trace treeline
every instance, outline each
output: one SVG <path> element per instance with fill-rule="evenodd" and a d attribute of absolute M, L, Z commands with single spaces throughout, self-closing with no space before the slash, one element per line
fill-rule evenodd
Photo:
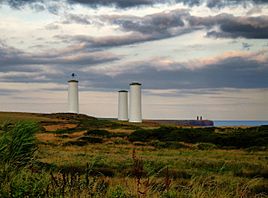
<path fill-rule="evenodd" d="M 174 142 L 172 141 L 191 143 L 211 143 L 221 147 L 246 148 L 258 146 L 268 146 L 268 126 L 264 126 L 247 128 L 219 128 L 215 127 L 201 128 L 185 128 L 169 127 L 163 126 L 156 129 L 147 129 L 149 130 L 141 129 L 137 130 L 129 135 L 129 140 L 133 142 L 137 141 L 146 142 L 156 140 L 164 142 Z"/>

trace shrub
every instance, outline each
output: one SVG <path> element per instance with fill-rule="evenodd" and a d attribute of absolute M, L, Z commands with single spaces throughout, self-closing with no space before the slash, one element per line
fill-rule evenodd
<path fill-rule="evenodd" d="M 103 141 L 103 139 L 102 138 L 94 137 L 86 136 L 82 136 L 84 137 L 81 137 L 78 139 L 89 143 L 102 143 Z"/>
<path fill-rule="evenodd" d="M 185 145 L 182 144 L 178 142 L 173 141 L 163 142 L 162 142 L 158 140 L 154 140 L 152 141 L 148 144 L 157 148 L 167 148 L 174 149 L 185 148 Z"/>
<path fill-rule="evenodd" d="M 198 143 L 197 146 L 198 149 L 203 150 L 208 150 L 217 149 L 217 146 L 215 144 L 209 143 Z"/>
<path fill-rule="evenodd" d="M 114 141 L 114 144 L 126 144 L 130 143 L 126 140 L 122 138 L 118 138 L 114 139 L 113 143 Z"/>
<path fill-rule="evenodd" d="M 69 134 L 74 133 L 80 130 L 77 128 L 68 128 L 66 129 L 57 129 L 56 131 L 52 131 L 48 133 L 62 134 Z"/>
<path fill-rule="evenodd" d="M 259 127 L 255 127 L 242 129 L 240 128 L 236 129 L 230 128 L 220 130 L 216 128 L 212 127 L 206 128 L 187 128 L 165 127 L 161 127 L 156 129 L 152 129 L 144 130 L 146 129 L 137 130 L 128 136 L 129 140 L 133 142 L 135 141 L 146 142 L 156 140 L 163 142 L 177 142 L 198 143 L 210 143 L 222 147 L 246 148 L 254 146 L 268 146 L 268 130 L 266 126 Z M 165 145 L 159 142 L 159 146 L 163 146 Z M 204 145 L 199 148 L 203 149 L 205 145 Z M 208 146 L 211 147 L 212 145 Z"/>
<path fill-rule="evenodd" d="M 100 129 L 96 129 L 94 130 L 90 130 L 85 134 L 88 135 L 92 135 L 105 137 L 109 137 L 111 134 L 106 130 Z"/>

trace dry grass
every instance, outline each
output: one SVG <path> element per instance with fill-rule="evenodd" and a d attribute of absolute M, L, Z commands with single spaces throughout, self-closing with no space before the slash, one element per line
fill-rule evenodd
<path fill-rule="evenodd" d="M 117 129 L 105 128 L 103 128 L 109 132 L 114 133 L 121 133 L 130 134 L 135 130 L 131 129 Z"/>
<path fill-rule="evenodd" d="M 88 131 L 85 130 L 83 131 L 75 132 L 67 135 L 69 136 L 67 137 L 72 138 L 77 138 L 82 136 Z"/>
<path fill-rule="evenodd" d="M 108 195 L 120 189 L 133 197 L 196 197 L 204 198 L 209 197 L 229 198 L 234 197 L 240 198 L 253 197 L 267 197 L 268 189 L 268 154 L 267 150 L 261 151 L 248 151 L 240 149 L 226 150 L 222 149 L 204 150 L 198 150 L 196 145 L 188 143 L 181 143 L 185 148 L 176 149 L 158 148 L 143 142 L 129 142 L 127 138 L 123 136 L 112 137 L 102 136 L 103 143 L 89 143 L 83 146 L 66 145 L 65 142 L 75 141 L 84 136 L 88 129 L 81 129 L 81 131 L 73 131 L 62 134 L 53 133 L 53 131 L 77 128 L 77 124 L 70 121 L 68 123 L 38 116 L 33 114 L 15 113 L 0 113 L 0 121 L 11 117 L 14 121 L 22 119 L 30 119 L 38 121 L 48 121 L 48 124 L 44 126 L 46 132 L 36 134 L 38 142 L 38 152 L 36 156 L 37 160 L 46 164 L 52 165 L 57 168 L 54 176 L 61 178 L 61 175 L 56 171 L 66 169 L 74 171 L 85 171 L 88 163 L 97 177 L 95 181 L 92 191 L 96 190 L 99 183 L 103 182 L 109 184 Z M 106 127 L 100 128 L 117 135 L 124 134 L 129 134 L 135 130 L 135 127 L 147 128 L 153 128 L 157 126 L 146 122 L 142 124 L 130 124 L 131 127 L 125 127 L 120 128 Z M 137 176 L 132 172 L 135 167 L 133 156 L 133 150 L 135 150 L 135 154 L 142 163 L 142 169 L 145 173 L 140 179 L 138 188 L 137 181 Z M 77 192 L 77 196 L 87 196 L 89 190 L 84 189 L 83 191 Z M 167 179 L 166 167 L 168 167 L 169 176 Z M 138 189 L 145 194 L 136 193 Z M 170 179 L 170 186 L 165 187 Z M 121 122 L 113 121 L 122 124 L 126 124 L 125 122 Z"/>
<path fill-rule="evenodd" d="M 48 131 L 51 132 L 51 131 L 55 131 L 61 129 L 72 129 L 77 127 L 77 124 L 66 124 L 62 123 L 64 124 L 58 123 L 60 124 L 51 125 L 47 125 L 43 126 L 47 132 Z"/>
<path fill-rule="evenodd" d="M 65 141 L 64 139 L 60 138 L 58 134 L 46 133 L 40 133 L 36 135 L 37 138 L 40 143 L 51 144 L 56 145 L 60 145 L 64 143 Z"/>
<path fill-rule="evenodd" d="M 14 112 L 0 112 L 0 124 L 7 121 L 14 122 L 21 120 L 25 120 L 40 121 L 58 121 L 57 119 L 53 119 L 43 116 L 42 116 L 39 114 L 32 113 Z"/>

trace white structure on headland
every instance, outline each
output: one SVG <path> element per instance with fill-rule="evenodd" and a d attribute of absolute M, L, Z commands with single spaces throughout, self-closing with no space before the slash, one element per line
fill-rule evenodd
<path fill-rule="evenodd" d="M 141 84 L 136 82 L 134 82 L 130 84 L 130 96 L 129 113 L 129 122 L 135 122 L 139 123 L 142 122 L 142 117 L 141 100 Z"/>
<path fill-rule="evenodd" d="M 127 121 L 128 119 L 128 91 L 124 90 L 120 90 L 119 92 L 118 90 L 118 120 L 123 121 Z"/>
<path fill-rule="evenodd" d="M 73 79 L 68 81 L 68 112 L 71 113 L 77 113 L 78 115 L 79 111 L 79 103 L 78 86 L 78 80 Z M 76 75 L 72 74 L 73 77 Z"/>

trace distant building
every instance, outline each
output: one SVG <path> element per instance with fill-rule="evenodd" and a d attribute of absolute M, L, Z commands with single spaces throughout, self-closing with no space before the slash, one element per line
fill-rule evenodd
<path fill-rule="evenodd" d="M 72 79 L 68 81 L 68 112 L 73 113 L 77 113 L 78 115 L 79 111 L 79 100 L 78 87 L 78 83 L 79 81 L 75 79 L 75 75 L 76 76 L 73 72 L 72 77 Z"/>
<path fill-rule="evenodd" d="M 119 92 L 118 90 L 118 120 L 123 121 L 127 121 L 128 119 L 128 91 L 124 90 L 120 90 Z"/>
<path fill-rule="evenodd" d="M 141 98 L 141 84 L 136 82 L 134 82 L 130 84 L 130 96 L 129 113 L 129 122 L 134 122 L 141 123 L 142 121 L 142 115 Z"/>

